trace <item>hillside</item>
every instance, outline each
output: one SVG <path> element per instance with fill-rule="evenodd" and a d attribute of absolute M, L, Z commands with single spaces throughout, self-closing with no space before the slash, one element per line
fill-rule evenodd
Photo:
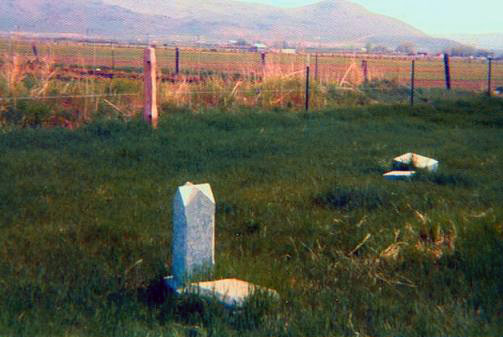
<path fill-rule="evenodd" d="M 286 40 L 291 42 L 320 43 L 327 45 L 342 45 L 363 46 L 368 40 L 375 44 L 381 43 L 393 47 L 404 41 L 416 43 L 420 49 L 439 49 L 452 46 L 453 42 L 431 38 L 419 30 L 397 19 L 370 12 L 362 6 L 345 0 L 327 0 L 311 5 L 295 8 L 279 8 L 270 6 L 227 0 L 211 0 L 200 2 L 193 0 L 177 1 L 146 0 L 141 2 L 134 0 L 95 0 L 91 1 L 79 0 L 3 0 L 0 4 L 0 31 L 13 31 L 55 33 L 83 33 L 90 32 L 94 35 L 111 36 L 119 39 L 144 38 L 146 34 L 169 40 L 175 36 L 202 37 L 207 40 L 220 41 L 239 38 L 269 42 Z"/>
<path fill-rule="evenodd" d="M 120 36 L 146 34 L 152 31 L 156 31 L 160 34 L 167 33 L 173 28 L 174 22 L 165 17 L 140 14 L 115 5 L 107 5 L 100 1 L 74 0 L 1 0 L 0 5 L 0 30 L 7 31 L 13 31 L 55 33 L 77 33 L 81 34 L 90 33 L 94 35 L 113 35 L 120 34 Z"/>
<path fill-rule="evenodd" d="M 278 40 L 282 39 L 302 41 L 346 42 L 371 36 L 388 35 L 415 37 L 426 35 L 413 27 L 401 21 L 373 13 L 361 6 L 344 0 L 327 0 L 311 5 L 295 8 L 280 8 L 264 5 L 244 3 L 230 0 L 210 0 L 202 3 L 193 0 L 183 1 L 146 0 L 141 2 L 134 0 L 105 0 L 106 3 L 117 5 L 145 14 L 156 14 L 169 15 L 182 20 L 192 20 L 201 24 L 204 28 L 198 31 L 194 28 L 194 33 L 203 34 L 209 36 L 232 37 L 239 36 L 264 40 Z"/>
<path fill-rule="evenodd" d="M 457 34 L 449 35 L 446 37 L 474 47 L 477 48 L 481 48 L 489 50 L 498 50 L 503 51 L 503 33 L 493 33 L 491 34 Z"/>

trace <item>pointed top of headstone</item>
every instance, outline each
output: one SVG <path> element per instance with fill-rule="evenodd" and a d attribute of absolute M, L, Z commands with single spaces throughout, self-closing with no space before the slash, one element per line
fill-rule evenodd
<path fill-rule="evenodd" d="M 194 185 L 191 183 L 187 183 L 178 187 L 173 203 L 173 243 L 172 247 L 173 251 L 173 284 L 182 284 L 194 277 L 211 274 L 214 264 L 214 241 L 215 219 L 215 201 L 209 184 Z"/>
<path fill-rule="evenodd" d="M 208 183 L 204 184 L 195 185 L 188 181 L 186 184 L 178 188 L 178 192 L 182 199 L 184 205 L 188 205 L 196 195 L 200 192 L 204 195 L 213 203 L 215 203 L 214 197 L 212 192 L 211 187 Z"/>

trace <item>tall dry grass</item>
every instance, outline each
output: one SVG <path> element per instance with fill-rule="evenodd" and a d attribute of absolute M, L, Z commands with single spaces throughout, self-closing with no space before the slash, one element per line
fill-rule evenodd
<path fill-rule="evenodd" d="M 4 54 L 0 59 L 0 124 L 19 124 L 23 126 L 29 126 L 34 124 L 38 126 L 54 126 L 77 127 L 87 123 L 97 118 L 110 117 L 117 118 L 133 118 L 141 108 L 141 82 L 122 79 L 99 79 L 91 74 L 77 79 L 67 76 L 62 68 L 56 64 L 53 54 L 48 52 L 43 56 L 29 56 L 16 53 Z M 81 58 L 79 67 L 85 68 L 85 60 Z M 137 96 L 121 96 L 125 94 L 137 94 Z"/>
<path fill-rule="evenodd" d="M 235 81 L 219 75 L 209 76 L 198 82 L 191 81 L 190 77 L 180 76 L 177 82 L 159 82 L 161 104 L 168 108 L 172 107 L 198 110 L 210 107 L 225 109 L 240 107 L 266 109 L 299 109 L 305 105 L 306 77 L 306 66 L 298 63 L 283 64 L 275 63 L 269 63 L 264 66 L 247 65 L 242 67 L 239 72 L 242 76 Z M 311 104 L 312 108 L 320 108 L 326 105 L 330 99 L 326 96 L 331 87 L 356 88 L 364 82 L 360 67 L 359 69 L 353 61 L 343 73 L 331 73 L 338 81 L 321 80 L 315 81 L 313 70 L 311 70 L 310 80 Z"/>
<path fill-rule="evenodd" d="M 107 67 L 106 72 L 123 78 L 101 78 L 95 73 L 107 59 L 102 55 L 97 58 L 95 49 L 86 52 L 83 48 L 75 48 L 75 55 L 58 55 L 51 50 L 52 46 L 41 46 L 42 54 L 29 57 L 29 53 L 4 55 L 0 64 L 0 93 L 4 99 L 0 104 L 2 116 L 13 111 L 22 115 L 27 107 L 17 107 L 19 99 L 26 97 L 40 105 L 48 106 L 60 122 L 43 122 L 58 125 L 71 123 L 77 127 L 98 118 L 112 118 L 129 119 L 141 113 L 143 102 L 143 90 L 141 68 L 126 67 L 113 69 Z M 166 65 L 159 72 L 159 101 L 165 113 L 180 109 L 198 111 L 209 109 L 229 110 L 243 108 L 257 110 L 300 110 L 304 108 L 306 96 L 306 64 L 304 55 L 300 55 L 289 62 L 277 55 L 270 55 L 264 65 L 260 62 L 246 62 L 239 66 L 232 62 L 228 64 L 204 62 L 199 58 L 191 64 L 184 64 L 182 58 L 182 73 L 175 76 Z M 367 84 L 359 58 L 340 61 L 321 57 L 317 68 L 312 57 L 309 62 L 311 67 L 310 88 L 310 109 L 318 109 L 336 105 L 359 105 L 377 103 L 406 103 L 407 93 L 405 87 L 398 84 L 405 79 L 399 77 L 390 81 L 390 66 L 383 63 L 382 67 L 369 62 Z M 72 65 L 55 63 L 72 61 Z M 137 96 L 118 96 L 131 93 Z M 197 57 L 216 57 L 201 55 Z M 427 92 L 421 91 L 423 97 Z"/>

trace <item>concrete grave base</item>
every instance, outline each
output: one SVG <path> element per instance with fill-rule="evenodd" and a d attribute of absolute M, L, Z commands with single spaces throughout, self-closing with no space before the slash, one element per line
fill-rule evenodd
<path fill-rule="evenodd" d="M 409 180 L 417 173 L 414 171 L 391 171 L 386 173 L 382 176 L 387 180 Z"/>
<path fill-rule="evenodd" d="M 174 281 L 172 277 L 165 277 L 166 285 L 179 295 L 184 294 L 194 294 L 203 297 L 215 298 L 222 303 L 229 307 L 241 307 L 245 302 L 247 298 L 257 292 L 263 293 L 269 295 L 274 298 L 278 299 L 279 295 L 275 290 L 263 287 L 244 281 L 237 279 L 225 279 L 213 281 L 201 282 L 192 283 L 185 287 L 179 287 Z"/>
<path fill-rule="evenodd" d="M 397 157 L 393 159 L 393 168 L 399 170 L 409 169 L 414 168 L 424 169 L 433 172 L 437 171 L 439 163 L 437 160 L 423 156 L 413 153 L 407 153 Z"/>

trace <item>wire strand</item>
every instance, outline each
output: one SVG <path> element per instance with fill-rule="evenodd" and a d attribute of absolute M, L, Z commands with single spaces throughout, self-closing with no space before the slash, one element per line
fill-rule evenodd
<path fill-rule="evenodd" d="M 140 95 L 138 93 L 134 94 L 130 93 L 132 94 L 114 94 L 92 95 L 73 95 L 51 96 L 30 96 L 11 98 L 4 98 L 0 97 L 0 101 L 24 100 L 36 100 L 41 99 L 39 100 L 50 99 L 54 99 L 75 98 L 84 98 L 105 97 L 111 97 L 132 96 L 136 96 Z"/>

